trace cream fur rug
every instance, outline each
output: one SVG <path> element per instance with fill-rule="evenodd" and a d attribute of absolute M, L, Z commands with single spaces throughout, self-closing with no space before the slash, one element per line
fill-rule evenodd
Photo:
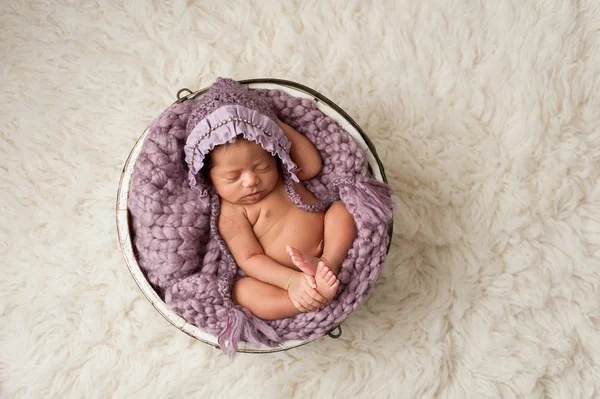
<path fill-rule="evenodd" d="M 600 5 L 597 1 L 226 1 L 90 1 L 84 2 L 3 0 L 0 4 L 0 260 L 0 397 L 5 398 L 180 398 L 430 398 L 599 398 L 600 389 Z M 323 338 L 304 347 L 272 355 L 240 355 L 232 362 L 214 349 L 187 337 L 161 317 L 137 288 L 122 259 L 116 238 L 115 199 L 122 166 L 133 144 L 154 116 L 168 107 L 180 87 L 203 88 L 220 75 L 236 78 L 271 77 L 290 79 L 315 88 L 345 109 L 373 139 L 399 198 L 391 253 L 385 270 L 371 298 L 346 321 L 341 339 Z"/>

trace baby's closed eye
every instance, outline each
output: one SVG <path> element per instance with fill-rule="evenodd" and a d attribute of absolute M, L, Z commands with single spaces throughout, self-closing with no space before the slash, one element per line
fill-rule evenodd
<path fill-rule="evenodd" d="M 256 172 L 265 172 L 269 170 L 271 166 L 272 165 L 258 165 L 255 169 Z"/>
<path fill-rule="evenodd" d="M 223 175 L 222 177 L 224 180 L 232 182 L 237 180 L 239 179 L 239 175 L 237 174 L 232 174 L 230 175 Z"/>

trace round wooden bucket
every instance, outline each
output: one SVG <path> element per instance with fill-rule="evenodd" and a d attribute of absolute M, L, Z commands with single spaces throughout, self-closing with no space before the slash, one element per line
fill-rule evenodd
<path fill-rule="evenodd" d="M 170 309 L 158 295 L 146 278 L 138 263 L 134 252 L 131 234 L 130 215 L 127 207 L 130 183 L 135 163 L 148 134 L 147 128 L 134 146 L 124 166 L 120 181 L 117 198 L 116 209 L 117 230 L 121 249 L 127 265 L 135 281 L 143 293 L 159 313 L 181 331 L 200 341 L 218 348 L 217 337 L 204 332 Z M 364 151 L 373 175 L 377 180 L 387 183 L 384 169 L 374 146 L 367 136 L 354 120 L 337 105 L 316 91 L 300 84 L 286 80 L 272 79 L 254 79 L 239 81 L 250 89 L 275 89 L 283 91 L 295 97 L 311 99 L 315 101 L 319 110 L 336 121 L 340 126 L 352 136 Z M 286 350 L 306 344 L 311 341 L 292 340 L 283 342 L 274 348 L 264 347 L 256 347 L 248 343 L 240 342 L 237 352 L 250 353 L 268 353 Z M 176 103 L 192 99 L 202 95 L 208 88 L 193 92 L 184 88 L 177 93 L 177 99 Z M 335 339 L 341 335 L 341 323 L 327 334 Z M 389 229 L 390 238 L 392 234 L 393 222 Z M 181 96 L 184 91 L 190 92 L 188 96 Z M 335 329 L 340 331 L 334 334 Z"/>

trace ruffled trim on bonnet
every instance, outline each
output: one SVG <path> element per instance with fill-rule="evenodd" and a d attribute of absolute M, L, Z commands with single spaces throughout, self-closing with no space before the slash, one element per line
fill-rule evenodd
<path fill-rule="evenodd" d="M 290 157 L 291 144 L 280 127 L 270 118 L 254 110 L 238 105 L 224 105 L 208 115 L 197 124 L 188 137 L 184 148 L 185 158 L 189 168 L 188 177 L 190 186 L 194 187 L 197 183 L 196 176 L 204 165 L 205 156 L 217 146 L 228 143 L 235 139 L 239 134 L 246 139 L 257 143 L 272 155 L 280 158 L 285 168 L 294 181 L 299 182 L 297 175 L 297 166 Z"/>

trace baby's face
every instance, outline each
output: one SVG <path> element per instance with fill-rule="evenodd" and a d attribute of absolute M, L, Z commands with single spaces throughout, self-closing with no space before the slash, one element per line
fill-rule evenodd
<path fill-rule="evenodd" d="M 239 138 L 235 143 L 216 147 L 212 153 L 212 168 L 209 173 L 213 184 L 219 196 L 230 203 L 239 204 L 252 204 L 261 200 L 275 188 L 279 178 L 279 174 L 276 159 L 259 145 L 251 141 Z"/>

